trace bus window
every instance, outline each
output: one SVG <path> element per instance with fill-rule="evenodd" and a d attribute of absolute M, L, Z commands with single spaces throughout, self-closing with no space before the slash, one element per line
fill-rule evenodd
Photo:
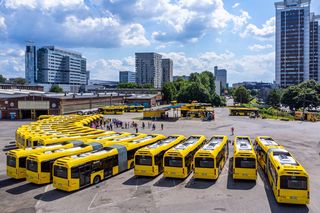
<path fill-rule="evenodd" d="M 75 167 L 71 168 L 71 178 L 79 178 L 79 168 L 78 167 Z"/>
<path fill-rule="evenodd" d="M 27 161 L 27 169 L 31 171 L 36 172 L 38 171 L 38 163 L 36 161 L 28 160 Z"/>
<path fill-rule="evenodd" d="M 182 158 L 178 157 L 165 157 L 165 166 L 172 167 L 180 167 L 184 166 L 182 164 Z"/>
<path fill-rule="evenodd" d="M 196 167 L 205 168 L 214 168 L 214 159 L 212 158 L 195 158 L 195 165 Z"/>
<path fill-rule="evenodd" d="M 137 155 L 135 159 L 135 164 L 140 165 L 144 165 L 151 166 L 152 164 L 152 160 L 151 156 L 143 156 Z"/>
<path fill-rule="evenodd" d="M 16 158 L 8 155 L 7 158 L 7 166 L 14 167 L 16 167 Z"/>
<path fill-rule="evenodd" d="M 256 167 L 255 162 L 256 160 L 253 158 L 235 158 L 235 167 L 238 168 L 254 168 Z"/>
<path fill-rule="evenodd" d="M 21 168 L 25 168 L 26 166 L 26 157 L 22 157 L 20 158 L 19 159 L 19 167 Z"/>
<path fill-rule="evenodd" d="M 66 179 L 68 177 L 67 168 L 58 166 L 54 166 L 54 175 L 60 178 L 62 178 Z"/>
<path fill-rule="evenodd" d="M 293 176 L 281 176 L 280 179 L 280 188 L 283 189 L 303 190 L 307 190 L 307 177 Z"/>
<path fill-rule="evenodd" d="M 51 168 L 50 163 L 50 161 L 45 161 L 41 162 L 41 172 L 45 172 L 49 173 L 51 171 L 50 166 Z"/>

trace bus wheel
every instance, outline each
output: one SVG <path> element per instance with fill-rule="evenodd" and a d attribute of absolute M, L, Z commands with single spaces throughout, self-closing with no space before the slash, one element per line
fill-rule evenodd
<path fill-rule="evenodd" d="M 94 184 L 98 184 L 100 181 L 100 176 L 98 175 L 96 176 L 95 177 L 93 181 Z"/>

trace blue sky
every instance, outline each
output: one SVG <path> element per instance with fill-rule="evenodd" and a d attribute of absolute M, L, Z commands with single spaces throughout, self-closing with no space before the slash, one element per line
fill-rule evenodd
<path fill-rule="evenodd" d="M 206 70 L 212 70 L 215 65 L 227 69 L 229 82 L 248 81 L 266 81 L 270 82 L 274 80 L 274 0 L 125 0 L 0 0 L 0 73 L 7 77 L 24 76 L 24 57 L 25 41 L 30 40 L 35 42 L 37 46 L 52 45 L 81 52 L 87 59 L 87 67 L 91 72 L 91 79 L 118 80 L 118 70 L 134 70 L 134 52 L 154 51 L 160 53 L 165 57 L 171 57 L 174 62 L 174 75 L 179 75 Z M 320 0 L 312 0 L 311 11 L 320 14 Z"/>

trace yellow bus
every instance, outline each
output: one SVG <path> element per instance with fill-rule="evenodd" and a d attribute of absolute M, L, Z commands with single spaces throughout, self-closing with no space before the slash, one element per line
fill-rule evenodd
<path fill-rule="evenodd" d="M 164 155 L 164 171 L 163 173 L 164 177 L 179 178 L 186 178 L 192 171 L 194 166 L 193 163 L 193 159 L 195 154 L 206 141 L 206 140 L 205 136 L 201 135 L 193 135 L 181 143 L 168 150 Z"/>
<path fill-rule="evenodd" d="M 269 136 L 257 136 L 255 142 L 255 147 L 257 158 L 257 160 L 261 167 L 264 171 L 266 173 L 267 154 L 269 150 L 269 149 L 280 148 L 284 148 L 276 142 Z"/>
<path fill-rule="evenodd" d="M 90 143 L 88 144 L 84 144 L 78 147 L 71 148 L 67 149 L 60 149 L 51 151 L 47 151 L 43 153 L 39 153 L 28 155 L 26 163 L 26 177 L 27 181 L 37 184 L 46 184 L 52 182 L 52 167 L 55 160 L 62 157 L 80 154 L 92 151 L 93 150 L 99 150 L 104 146 L 100 143 Z"/>
<path fill-rule="evenodd" d="M 46 146 L 41 146 L 34 148 L 18 149 L 10 150 L 7 154 L 7 176 L 8 176 L 15 179 L 21 179 L 26 178 L 26 159 L 29 155 L 39 153 L 43 153 L 47 151 L 52 151 L 60 149 L 65 149 L 79 146 L 83 144 L 83 142 L 81 141 L 70 141 L 64 143 Z"/>
<path fill-rule="evenodd" d="M 211 138 L 207 144 L 206 144 L 200 149 L 196 153 L 194 159 L 194 173 L 193 178 L 204 179 L 212 179 L 217 180 L 224 166 L 227 161 L 229 152 L 228 137 L 221 135 L 216 135 Z"/>
<path fill-rule="evenodd" d="M 138 150 L 135 155 L 135 159 L 134 174 L 137 176 L 149 176 L 154 177 L 158 175 L 163 172 L 163 157 L 165 152 L 185 139 L 186 138 L 182 135 L 172 135 L 154 144 L 145 147 Z"/>
<path fill-rule="evenodd" d="M 100 150 L 73 156 L 61 158 L 55 161 L 53 171 L 54 169 L 53 180 L 53 186 L 58 189 L 65 191 L 74 191 L 89 185 L 96 184 L 105 178 L 110 177 L 132 168 L 134 164 L 134 155 L 137 150 L 142 147 L 156 142 L 166 137 L 162 135 L 149 135 L 147 136 L 133 141 L 116 144 L 105 147 Z"/>
<path fill-rule="evenodd" d="M 274 195 L 278 203 L 299 204 L 309 204 L 310 200 L 310 193 L 309 186 L 310 188 L 309 176 L 305 169 L 302 166 L 288 151 L 283 148 L 272 148 L 268 150 L 268 154 L 266 167 L 268 179 Z"/>
<path fill-rule="evenodd" d="M 246 136 L 236 136 L 234 142 L 234 146 L 233 167 L 233 179 L 239 179 L 256 180 L 257 176 L 257 161 L 256 156 L 250 137 Z"/>

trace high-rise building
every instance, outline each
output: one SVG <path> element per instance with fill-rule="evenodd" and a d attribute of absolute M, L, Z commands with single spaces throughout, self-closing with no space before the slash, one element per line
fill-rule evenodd
<path fill-rule="evenodd" d="M 25 56 L 25 74 L 26 82 L 29 84 L 34 84 L 37 80 L 37 59 L 36 46 L 32 44 L 28 44 L 26 47 Z"/>
<path fill-rule="evenodd" d="M 52 46 L 41 47 L 37 52 L 37 56 L 38 76 L 37 83 L 61 84 L 84 85 L 88 82 L 87 81 L 86 58 L 85 60 L 80 53 L 59 49 Z"/>
<path fill-rule="evenodd" d="M 221 91 L 227 88 L 227 70 L 225 69 L 218 69 L 218 66 L 215 66 L 214 68 L 214 72 L 215 80 L 220 82 L 220 85 Z"/>
<path fill-rule="evenodd" d="M 169 59 L 162 59 L 162 74 L 163 78 L 162 76 L 163 85 L 168 82 L 172 82 L 173 80 L 173 62 L 172 60 L 168 58 Z"/>
<path fill-rule="evenodd" d="M 276 13 L 276 71 L 276 84 L 282 87 L 298 84 L 306 80 L 313 79 L 319 81 L 319 66 L 318 64 L 319 56 L 318 52 L 319 48 L 319 35 L 318 30 L 319 26 L 318 19 L 320 17 L 310 14 L 310 6 L 311 0 L 283 0 L 285 1 L 275 3 Z"/>
<path fill-rule="evenodd" d="M 119 74 L 119 83 L 135 83 L 136 81 L 136 73 L 131 71 L 120 71 Z"/>
<path fill-rule="evenodd" d="M 135 53 L 135 60 L 136 78 L 136 82 L 139 84 L 150 84 L 154 85 L 155 88 L 161 88 L 162 86 L 162 55 L 155 53 L 151 52 L 153 53 Z"/>

